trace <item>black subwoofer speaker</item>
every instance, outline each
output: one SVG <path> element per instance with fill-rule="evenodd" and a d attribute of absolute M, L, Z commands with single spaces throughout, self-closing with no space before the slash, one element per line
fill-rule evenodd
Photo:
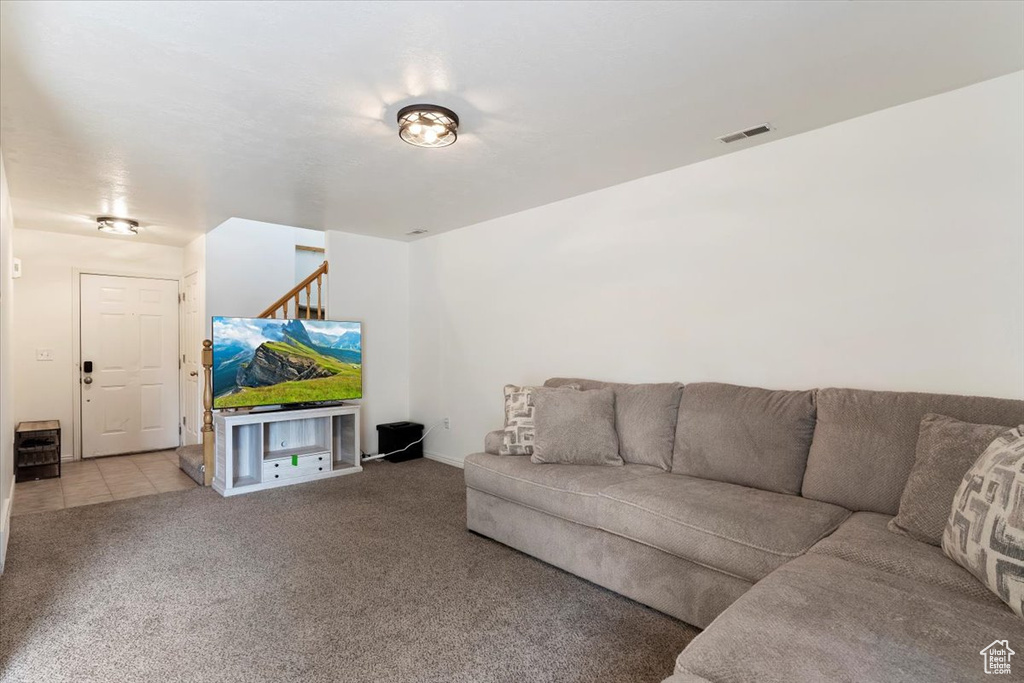
<path fill-rule="evenodd" d="M 423 424 L 405 421 L 377 425 L 378 439 L 378 453 L 391 453 L 384 458 L 391 462 L 400 462 L 423 457 L 423 441 L 416 442 L 423 437 Z"/>

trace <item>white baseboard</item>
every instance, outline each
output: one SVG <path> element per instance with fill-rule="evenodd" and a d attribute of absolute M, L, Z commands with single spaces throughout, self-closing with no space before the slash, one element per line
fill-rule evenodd
<path fill-rule="evenodd" d="M 463 468 L 464 464 L 462 459 L 455 458 L 443 454 L 426 451 L 425 450 L 424 455 L 425 458 L 458 468 Z"/>
<path fill-rule="evenodd" d="M 0 529 L 0 574 L 2 574 L 6 558 L 6 554 L 10 533 L 10 520 L 13 507 L 14 485 L 14 478 L 12 475 L 9 487 L 9 492 L 0 492 Z"/>

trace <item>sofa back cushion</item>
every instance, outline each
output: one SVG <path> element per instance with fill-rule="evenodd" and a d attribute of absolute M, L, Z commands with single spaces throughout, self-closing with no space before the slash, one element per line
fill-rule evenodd
<path fill-rule="evenodd" d="M 826 388 L 817 391 L 818 419 L 803 481 L 802 494 L 806 497 L 839 505 L 855 511 L 868 511 L 894 515 L 898 512 L 901 495 L 914 463 L 920 425 L 925 414 L 935 413 L 966 422 L 1012 427 L 1024 422 L 1024 401 L 1016 400 L 953 395 Z"/>
<path fill-rule="evenodd" d="M 638 384 L 611 383 L 584 379 L 552 378 L 546 381 L 544 386 L 555 387 L 575 384 L 585 391 L 611 387 L 615 395 L 615 426 L 619 440 L 619 454 L 625 463 L 656 466 L 668 471 L 671 465 L 679 402 L 683 386 L 678 383 Z"/>
<path fill-rule="evenodd" d="M 701 478 L 727 482 L 779 493 L 799 494 L 803 475 L 815 426 L 815 391 L 778 391 L 716 383 L 696 383 L 685 385 L 679 409 L 672 472 Z"/>

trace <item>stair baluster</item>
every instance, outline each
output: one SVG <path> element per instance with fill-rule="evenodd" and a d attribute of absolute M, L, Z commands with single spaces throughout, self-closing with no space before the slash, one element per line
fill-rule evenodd
<path fill-rule="evenodd" d="M 322 290 L 324 283 L 324 277 L 328 272 L 328 264 L 326 260 L 321 266 L 294 287 L 277 301 L 261 313 L 259 317 L 264 318 L 276 318 L 278 310 L 283 312 L 283 318 L 288 318 L 290 306 L 294 302 L 294 313 L 297 318 L 302 317 L 301 291 L 306 290 L 306 319 L 314 318 L 319 320 L 327 318 L 323 306 Z M 317 301 L 315 314 L 311 309 L 311 289 L 314 282 L 316 283 Z"/>

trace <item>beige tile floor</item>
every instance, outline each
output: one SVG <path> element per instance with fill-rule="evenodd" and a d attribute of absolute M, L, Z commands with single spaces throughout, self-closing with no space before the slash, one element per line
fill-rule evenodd
<path fill-rule="evenodd" d="M 20 482 L 15 485 L 12 515 L 26 514 L 86 505 L 191 488 L 197 485 L 178 468 L 176 452 L 171 450 L 140 454 L 100 458 L 64 463 L 60 478 Z"/>

